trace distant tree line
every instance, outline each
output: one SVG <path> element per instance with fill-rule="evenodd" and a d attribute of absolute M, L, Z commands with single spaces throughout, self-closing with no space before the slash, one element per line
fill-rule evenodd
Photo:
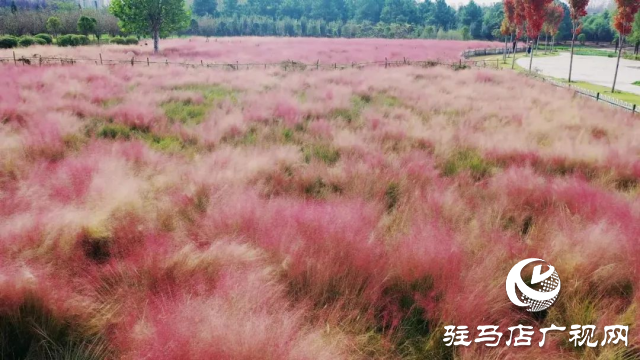
<path fill-rule="evenodd" d="M 80 9 L 76 7 L 69 9 L 62 10 L 49 7 L 37 10 L 33 9 L 19 9 L 16 13 L 12 13 L 10 8 L 0 8 L 0 34 L 7 34 L 19 36 L 32 34 L 49 33 L 53 35 L 62 34 L 75 34 L 79 33 L 78 26 L 78 21 L 84 16 L 91 19 L 95 19 L 95 26 L 97 34 L 106 34 L 114 36 L 122 33 L 118 25 L 118 19 L 112 15 L 105 9 Z M 55 34 L 47 28 L 47 23 L 50 18 L 55 18 L 54 22 L 59 22 L 55 28 Z"/>
<path fill-rule="evenodd" d="M 194 0 L 191 9 L 192 20 L 189 27 L 179 34 L 186 35 L 219 36 L 278 36 L 411 38 L 504 40 L 500 30 L 504 14 L 502 2 L 483 7 L 472 1 L 456 10 L 443 0 L 339 0 Z M 106 10 L 82 9 L 72 0 L 0 0 L 0 34 L 24 35 L 48 32 L 46 25 L 48 18 L 53 16 L 61 20 L 59 34 L 77 33 L 77 23 L 81 16 L 94 17 L 99 33 L 116 35 L 123 34 L 116 18 Z M 608 10 L 598 14 L 587 15 L 584 19 L 581 31 L 583 41 L 612 42 L 618 38 L 612 24 L 613 16 Z M 569 9 L 565 3 L 560 3 L 566 10 L 555 40 L 571 40 L 572 28 Z"/>

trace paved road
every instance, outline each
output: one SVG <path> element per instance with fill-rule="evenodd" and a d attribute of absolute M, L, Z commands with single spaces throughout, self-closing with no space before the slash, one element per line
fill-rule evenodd
<path fill-rule="evenodd" d="M 617 58 L 611 58 L 599 56 L 584 56 L 574 55 L 572 80 L 583 81 L 611 88 L 615 71 L 616 62 Z M 553 77 L 567 79 L 570 60 L 570 53 L 562 52 L 559 56 L 538 58 L 533 58 L 533 68 L 538 69 L 542 74 Z M 633 81 L 640 81 L 640 61 L 636 61 L 621 59 L 617 82 L 616 89 L 637 94 L 640 94 L 640 86 L 632 85 Z M 529 62 L 529 58 L 519 58 L 517 64 L 528 70 Z"/>

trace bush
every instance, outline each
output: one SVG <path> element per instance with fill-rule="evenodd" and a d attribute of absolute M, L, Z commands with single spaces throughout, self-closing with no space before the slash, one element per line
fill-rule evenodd
<path fill-rule="evenodd" d="M 585 45 L 586 41 L 586 35 L 582 33 L 578 35 L 577 40 L 581 43 L 579 44 Z"/>
<path fill-rule="evenodd" d="M 83 35 L 72 35 L 73 40 L 75 45 L 74 46 L 84 45 L 88 45 L 89 43 L 89 39 L 87 36 Z"/>
<path fill-rule="evenodd" d="M 126 40 L 123 38 L 119 36 L 117 36 L 113 38 L 110 40 L 111 45 L 112 44 L 122 45 L 126 44 Z"/>
<path fill-rule="evenodd" d="M 28 36 L 22 36 L 18 41 L 18 45 L 21 47 L 28 47 L 35 44 L 36 42 L 35 38 Z"/>
<path fill-rule="evenodd" d="M 59 46 L 67 47 L 68 46 L 74 46 L 87 45 L 89 44 L 89 40 L 87 36 L 81 35 L 70 34 L 68 35 L 59 36 L 57 42 Z"/>
<path fill-rule="evenodd" d="M 134 36 L 128 36 L 128 37 L 124 39 L 125 43 L 129 45 L 137 45 L 138 43 L 138 39 Z"/>
<path fill-rule="evenodd" d="M 53 43 L 53 39 L 51 35 L 42 33 L 34 36 L 36 38 L 44 40 L 46 43 L 47 44 L 51 44 Z"/>
<path fill-rule="evenodd" d="M 72 35 L 63 35 L 58 37 L 57 42 L 58 45 L 63 47 L 72 46 L 76 46 L 73 44 L 73 40 Z"/>
<path fill-rule="evenodd" d="M 18 46 L 18 39 L 17 37 L 8 35 L 9 36 L 0 36 L 0 49 L 6 49 L 13 48 Z"/>
<path fill-rule="evenodd" d="M 47 45 L 47 44 L 46 40 L 42 39 L 43 38 L 34 37 L 32 38 L 37 45 Z"/>

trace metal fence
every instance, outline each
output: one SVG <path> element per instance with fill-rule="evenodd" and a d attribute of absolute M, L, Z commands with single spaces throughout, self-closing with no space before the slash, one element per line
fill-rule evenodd
<path fill-rule="evenodd" d="M 47 57 L 36 54 L 32 56 L 16 56 L 15 51 L 12 57 L 0 57 L 0 63 L 11 64 L 18 66 L 39 66 L 62 65 L 91 64 L 108 66 L 119 65 L 142 66 L 179 66 L 197 68 L 201 67 L 231 70 L 259 69 L 278 68 L 285 70 L 307 70 L 361 68 L 371 66 L 383 67 L 387 68 L 410 65 L 426 67 L 437 66 L 449 66 L 456 69 L 473 66 L 484 67 L 499 67 L 498 61 L 460 59 L 455 61 L 429 60 L 412 60 L 406 57 L 401 60 L 390 60 L 367 62 L 335 63 L 322 63 L 318 61 L 314 63 L 304 63 L 290 60 L 271 63 L 220 63 L 200 61 L 201 62 L 179 62 L 157 59 L 132 57 L 131 59 L 104 59 L 100 53 L 98 59 L 87 58 L 55 57 Z"/>

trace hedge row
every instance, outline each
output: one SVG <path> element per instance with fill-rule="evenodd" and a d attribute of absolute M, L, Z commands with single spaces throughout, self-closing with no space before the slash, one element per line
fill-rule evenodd
<path fill-rule="evenodd" d="M 18 47 L 26 47 L 37 44 L 40 45 L 44 45 L 51 44 L 54 40 L 47 34 L 39 34 L 35 36 L 27 36 L 17 37 L 9 35 L 5 36 L 0 36 L 0 49 L 6 49 Z"/>
<path fill-rule="evenodd" d="M 9 35 L 5 36 L 0 36 L 0 49 L 6 49 L 18 47 L 26 47 L 37 44 L 40 45 L 47 45 L 53 43 L 53 38 L 47 34 L 40 34 L 33 36 L 27 36 L 17 37 Z M 82 35 L 69 34 L 67 35 L 62 35 L 57 38 L 57 45 L 65 47 L 87 45 L 90 43 L 88 36 Z M 138 44 L 138 39 L 134 36 L 130 36 L 125 38 L 117 36 L 111 39 L 110 44 L 127 45 L 133 45 Z"/>

